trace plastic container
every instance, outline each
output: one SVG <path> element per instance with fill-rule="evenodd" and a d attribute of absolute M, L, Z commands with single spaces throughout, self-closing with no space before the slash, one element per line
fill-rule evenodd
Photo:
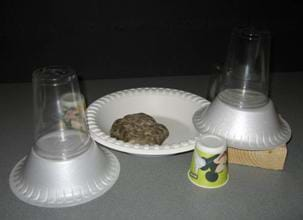
<path fill-rule="evenodd" d="M 119 175 L 120 169 L 119 161 L 110 151 L 99 149 L 96 144 L 91 138 L 88 132 L 85 115 L 85 105 L 84 99 L 80 92 L 77 76 L 72 69 L 64 67 L 45 67 L 35 71 L 33 75 L 34 115 L 34 138 L 35 140 L 30 153 L 15 165 L 11 173 L 9 179 L 10 186 L 13 192 L 20 200 L 33 205 L 44 207 L 64 207 L 77 205 L 87 202 L 100 196 L 112 187 Z"/>
<path fill-rule="evenodd" d="M 217 93 L 218 97 L 224 102 L 230 105 L 240 108 L 255 108 L 263 106 L 267 104 L 269 100 L 268 96 L 269 84 L 269 71 L 270 45 L 271 37 L 269 31 L 259 31 L 252 27 L 248 27 L 246 28 L 235 28 L 232 33 L 227 56 Z"/>
<path fill-rule="evenodd" d="M 288 124 L 276 111 L 273 103 L 268 96 L 269 90 L 269 67 L 270 33 L 267 31 L 259 31 L 251 27 L 245 28 L 235 28 L 232 33 L 225 65 L 218 81 L 216 81 L 215 98 L 209 106 L 204 106 L 193 115 L 193 122 L 197 130 L 201 133 L 209 133 L 223 137 L 227 140 L 227 145 L 236 148 L 248 150 L 262 150 L 271 149 L 280 145 L 288 142 L 291 136 L 291 130 Z"/>

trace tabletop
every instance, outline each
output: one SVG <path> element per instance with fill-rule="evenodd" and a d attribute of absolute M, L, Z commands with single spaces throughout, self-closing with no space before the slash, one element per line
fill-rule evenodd
<path fill-rule="evenodd" d="M 192 184 L 187 178 L 187 172 L 192 156 L 192 152 L 169 156 L 147 157 L 131 155 L 112 150 L 120 161 L 121 169 L 119 179 L 111 189 L 102 196 L 92 201 L 82 205 L 66 208 L 41 208 L 26 204 L 16 198 L 9 188 L 8 177 L 11 170 L 19 160 L 29 153 L 33 139 L 33 124 L 32 87 L 31 83 L 14 83 L 0 84 L 0 138 L 1 142 L 0 155 L 0 213 L 1 219 L 66 219 L 125 219 L 266 219 L 303 219 L 303 146 L 302 123 L 303 101 L 303 72 L 296 72 L 292 73 L 280 73 L 272 74 L 270 94 L 277 110 L 288 122 L 292 129 L 292 138 L 288 145 L 288 154 L 284 170 L 276 171 L 232 164 L 229 166 L 230 180 L 225 186 L 217 189 L 202 189 Z M 203 97 L 207 96 L 211 77 L 207 75 L 183 76 L 130 78 L 126 79 L 111 79 L 89 80 L 81 82 L 81 90 L 85 96 L 88 104 L 109 93 L 124 89 L 143 87 L 158 87 L 173 88 L 187 91 Z"/>

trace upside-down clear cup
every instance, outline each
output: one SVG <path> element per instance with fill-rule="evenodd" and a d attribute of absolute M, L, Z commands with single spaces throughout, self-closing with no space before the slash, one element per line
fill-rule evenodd
<path fill-rule="evenodd" d="M 85 112 L 83 101 L 83 96 L 81 95 L 77 76 L 73 70 L 69 68 L 55 67 L 48 67 L 36 70 L 33 75 L 34 107 L 35 130 L 34 135 L 35 140 L 34 149 L 37 154 L 45 158 L 59 160 L 66 160 L 81 154 L 88 149 L 90 139 L 86 123 Z"/>
<path fill-rule="evenodd" d="M 271 149 L 288 142 L 291 136 L 291 130 L 288 124 L 276 111 L 273 103 L 269 96 L 269 63 L 270 41 L 270 35 L 269 31 L 259 31 L 252 27 L 246 27 L 244 28 L 235 28 L 232 33 L 225 65 L 221 72 L 219 80 L 216 81 L 216 89 L 212 89 L 210 93 L 212 98 L 215 97 L 209 106 L 203 107 L 194 114 L 193 121 L 196 128 L 201 134 L 210 133 L 225 138 L 228 146 L 246 150 L 264 150 Z"/>
<path fill-rule="evenodd" d="M 119 175 L 120 169 L 119 160 L 108 150 L 99 148 L 89 135 L 86 122 L 84 97 L 80 92 L 79 85 L 76 73 L 71 68 L 54 66 L 52 67 L 46 67 L 36 70 L 33 74 L 34 118 L 34 142 L 30 154 L 20 160 L 10 173 L 9 182 L 13 193 L 21 200 L 32 205 L 53 208 L 73 206 L 85 203 L 100 196 L 112 187 Z"/>
<path fill-rule="evenodd" d="M 271 37 L 270 32 L 257 30 L 252 27 L 247 27 L 245 28 L 235 28 L 232 32 L 227 56 L 222 76 L 218 90 L 218 97 L 224 102 L 230 105 L 240 108 L 254 108 L 266 105 L 269 101 L 268 97 L 269 83 L 269 68 L 270 46 Z"/>

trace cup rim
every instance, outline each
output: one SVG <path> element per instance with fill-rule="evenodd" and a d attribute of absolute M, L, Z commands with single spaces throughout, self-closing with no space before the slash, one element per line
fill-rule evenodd
<path fill-rule="evenodd" d="M 204 134 L 206 135 L 201 135 L 198 139 L 197 137 L 197 141 L 196 145 L 197 149 L 203 152 L 211 154 L 219 154 L 223 152 L 227 149 L 226 140 L 223 138 L 219 136 L 211 134 Z"/>
<path fill-rule="evenodd" d="M 35 70 L 34 71 L 32 77 L 33 81 L 37 81 L 42 84 L 47 85 L 51 85 L 56 86 L 62 84 L 64 84 L 70 82 L 76 78 L 77 78 L 75 71 L 70 67 L 69 66 L 61 65 L 52 65 L 54 66 L 49 66 L 41 67 Z"/>
<path fill-rule="evenodd" d="M 241 26 L 233 28 L 232 32 L 232 36 L 236 36 L 244 39 L 251 40 L 269 39 L 271 38 L 271 36 L 270 31 L 266 30 L 260 30 L 256 28 L 253 26 Z"/>

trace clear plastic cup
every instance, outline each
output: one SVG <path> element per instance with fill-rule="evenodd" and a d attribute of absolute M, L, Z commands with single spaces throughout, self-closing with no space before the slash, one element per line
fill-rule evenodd
<path fill-rule="evenodd" d="M 54 66 L 37 69 L 33 74 L 34 109 L 35 130 L 34 135 L 35 142 L 33 149 L 40 156 L 48 159 L 63 160 L 73 158 L 87 150 L 90 145 L 91 140 L 88 134 L 88 129 L 86 124 L 84 99 L 80 92 L 78 79 L 75 71 L 68 67 Z"/>
<path fill-rule="evenodd" d="M 270 42 L 271 39 L 269 31 L 259 31 L 251 27 L 244 28 L 235 28 L 232 33 L 228 53 L 218 87 L 217 93 L 220 100 L 230 105 L 240 108 L 257 108 L 266 105 L 269 101 L 268 95 L 269 87 L 269 70 Z"/>

